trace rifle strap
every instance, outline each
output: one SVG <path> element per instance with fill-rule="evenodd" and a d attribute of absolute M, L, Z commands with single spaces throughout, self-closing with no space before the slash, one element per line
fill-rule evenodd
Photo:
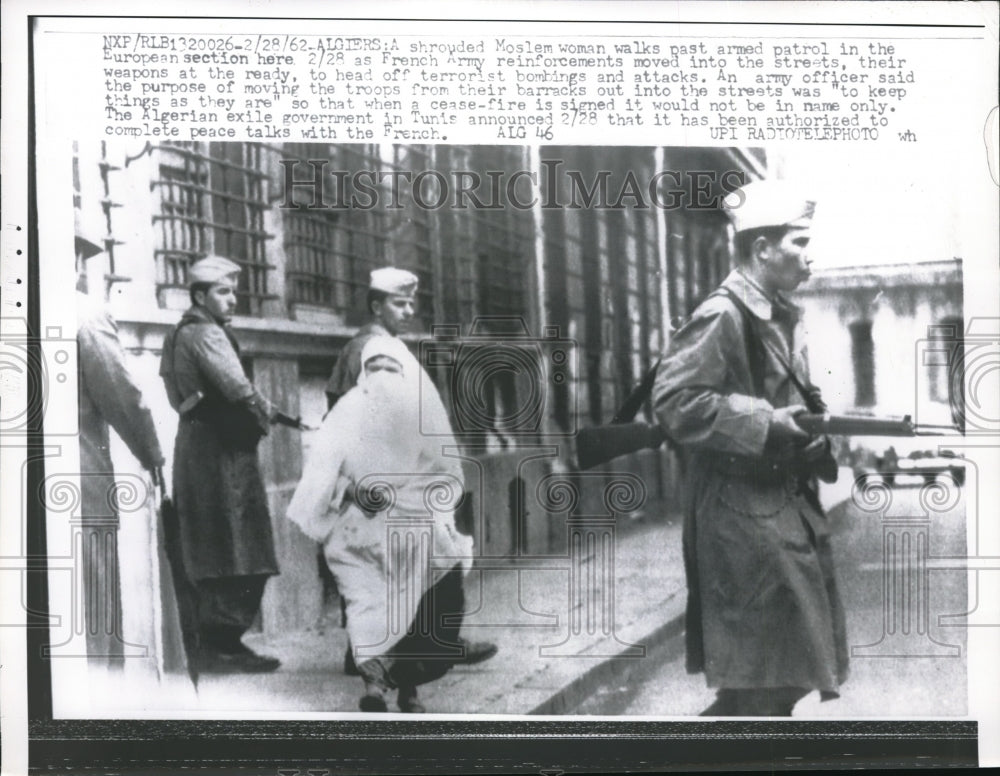
<path fill-rule="evenodd" d="M 647 372 L 639 383 L 612 418 L 611 423 L 616 424 L 628 423 L 633 421 L 644 403 L 651 395 L 657 372 L 663 359 L 661 357 Z"/>
<path fill-rule="evenodd" d="M 814 390 L 807 387 L 795 372 L 788 360 L 760 337 L 752 313 L 733 291 L 722 286 L 711 295 L 727 296 L 742 315 L 749 364 L 756 397 L 763 397 L 763 375 L 765 359 L 765 350 L 773 356 L 804 400 L 810 412 L 825 412 L 825 407 L 818 407 Z"/>
<path fill-rule="evenodd" d="M 719 287 L 708 296 L 725 296 L 731 301 L 740 314 L 742 320 L 746 354 L 750 371 L 753 395 L 758 398 L 763 398 L 765 392 L 764 383 L 765 361 L 764 343 L 757 330 L 752 313 L 733 291 L 725 287 Z"/>
<path fill-rule="evenodd" d="M 174 384 L 175 393 L 180 397 L 180 390 L 177 380 L 175 367 L 176 359 L 176 345 L 179 332 L 181 328 L 195 322 L 193 319 L 182 317 L 181 321 L 176 325 L 172 333 L 171 340 L 171 347 L 170 354 L 171 358 L 170 373 L 171 378 Z M 183 397 L 180 400 L 182 404 L 188 397 Z"/>

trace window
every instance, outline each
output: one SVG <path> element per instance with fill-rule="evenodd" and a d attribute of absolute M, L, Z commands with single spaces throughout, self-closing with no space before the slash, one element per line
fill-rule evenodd
<path fill-rule="evenodd" d="M 533 223 L 530 212 L 510 206 L 504 195 L 500 200 L 504 206 L 497 209 L 482 209 L 471 207 L 466 212 L 473 224 L 475 247 L 479 260 L 479 310 L 482 315 L 527 317 L 528 297 L 526 289 L 533 235 Z M 522 161 L 519 147 L 488 147 L 475 150 L 474 159 L 482 178 L 486 181 L 486 171 L 502 169 L 508 172 L 519 169 Z M 527 193 L 519 191 L 519 197 L 528 199 Z"/>
<path fill-rule="evenodd" d="M 600 248 L 597 219 L 596 214 L 588 214 L 581 221 L 584 300 L 584 351 L 589 417 L 590 423 L 597 425 L 603 423 L 602 378 L 601 369 L 603 348 L 603 310 L 602 295 L 606 292 L 601 281 L 601 263 L 599 255 Z"/>
<path fill-rule="evenodd" d="M 324 169 L 323 209 L 283 209 L 287 301 L 323 306 L 344 315 L 350 323 L 360 323 L 366 318 L 365 301 L 371 270 L 392 264 L 412 271 L 421 279 L 417 299 L 417 315 L 427 327 L 433 319 L 430 224 L 426 210 L 414 206 L 404 182 L 393 193 L 391 172 L 398 170 L 416 173 L 428 168 L 427 152 L 412 146 L 360 144 L 349 145 L 285 144 L 282 158 L 301 162 L 293 167 L 295 180 L 311 180 L 314 173 L 308 159 L 329 161 Z"/>
<path fill-rule="evenodd" d="M 522 148 L 489 146 L 449 146 L 436 149 L 436 167 L 446 178 L 454 174 L 455 186 L 470 187 L 471 195 L 460 198 L 453 193 L 452 203 L 459 202 L 459 206 L 443 208 L 436 213 L 442 272 L 441 305 L 442 321 L 465 329 L 479 316 L 510 316 L 526 319 L 530 308 L 528 280 L 534 248 L 534 226 L 532 212 L 523 208 L 511 207 L 503 187 L 490 185 L 500 171 L 510 173 L 521 168 L 524 162 Z M 532 194 L 519 188 L 518 196 L 526 202 Z M 485 206 L 477 207 L 473 197 L 478 198 Z"/>
<path fill-rule="evenodd" d="M 283 209 L 286 289 L 288 303 L 304 303 L 340 310 L 349 309 L 356 299 L 348 279 L 349 274 L 342 257 L 337 250 L 338 236 L 337 221 L 344 216 L 344 211 L 331 207 L 320 209 Z M 329 163 L 332 148 L 325 144 L 285 144 L 281 159 L 294 162 L 291 167 L 294 180 L 311 180 L 316 168 L 308 163 L 313 160 Z M 338 204 L 343 200 L 343 192 L 334 190 L 327 194 L 324 188 L 321 204 L 329 205 Z M 322 168 L 324 182 L 331 183 L 328 164 Z"/>
<path fill-rule="evenodd" d="M 950 406 L 952 420 L 957 424 L 964 426 L 965 409 L 964 400 L 965 349 L 963 319 L 955 316 L 942 318 L 940 323 L 929 327 L 928 353 L 933 353 L 935 357 L 925 360 L 929 370 L 929 393 L 932 401 L 946 403 Z"/>
<path fill-rule="evenodd" d="M 273 268 L 266 261 L 266 242 L 271 236 L 264 231 L 264 211 L 270 207 L 266 197 L 267 176 L 264 171 L 263 156 L 270 151 L 260 143 L 169 143 L 155 148 L 159 175 L 150 186 L 159 195 L 158 212 L 153 217 L 156 245 L 155 250 L 158 289 L 187 287 L 187 270 L 192 263 L 209 254 L 220 255 L 240 264 L 243 269 L 237 290 L 237 314 L 260 315 L 263 300 L 274 297 L 268 292 L 268 272 Z"/>
<path fill-rule="evenodd" d="M 855 405 L 859 407 L 867 407 L 874 406 L 876 402 L 875 391 L 875 377 L 874 344 L 872 336 L 872 321 L 858 321 L 849 325 L 852 344 L 852 358 L 855 382 Z"/>

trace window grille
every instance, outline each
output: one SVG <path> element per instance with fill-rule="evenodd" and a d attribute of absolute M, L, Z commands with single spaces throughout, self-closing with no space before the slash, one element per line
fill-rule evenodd
<path fill-rule="evenodd" d="M 346 315 L 363 318 L 370 270 L 391 264 L 412 270 L 421 279 L 417 299 L 417 315 L 428 323 L 433 319 L 433 298 L 429 214 L 414 206 L 405 183 L 400 184 L 398 199 L 401 209 L 392 209 L 391 170 L 403 170 L 418 173 L 427 167 L 426 153 L 414 147 L 365 145 L 286 144 L 282 157 L 302 162 L 294 167 L 296 180 L 310 180 L 314 169 L 304 162 L 313 159 L 330 161 L 324 168 L 324 209 L 283 209 L 285 227 L 286 279 L 288 301 L 319 305 Z M 359 179 L 362 187 L 377 189 L 377 199 L 355 183 Z"/>
<path fill-rule="evenodd" d="M 478 289 L 480 314 L 490 316 L 516 316 L 526 320 L 528 297 L 525 285 L 529 273 L 533 234 L 533 224 L 530 211 L 514 207 L 506 200 L 506 187 L 499 202 L 504 206 L 496 209 L 480 209 L 472 206 L 465 212 L 472 221 L 475 249 L 479 265 Z M 483 189 L 488 188 L 487 170 L 505 170 L 508 176 L 522 167 L 521 149 L 517 147 L 482 147 L 474 150 L 472 160 L 483 181 Z M 522 200 L 527 200 L 532 193 L 519 193 Z M 488 197 L 484 191 L 480 198 Z"/>
<path fill-rule="evenodd" d="M 267 262 L 266 241 L 272 237 L 264 230 L 264 211 L 271 206 L 267 200 L 267 174 L 264 170 L 265 145 L 253 143 L 180 143 L 163 144 L 155 149 L 159 174 L 150 187 L 159 194 L 159 212 L 152 217 L 157 240 L 155 250 L 158 289 L 188 287 L 187 271 L 191 264 L 209 254 L 221 255 L 242 266 L 237 291 L 237 314 L 261 315 L 263 300 L 274 298 L 268 289 L 268 272 L 274 267 Z"/>
<path fill-rule="evenodd" d="M 337 222 L 344 214 L 338 208 L 344 193 L 336 190 L 335 179 L 329 175 L 330 169 L 331 147 L 325 144 L 286 144 L 283 148 L 282 159 L 297 162 L 292 167 L 295 180 L 311 180 L 315 169 L 309 160 L 324 161 L 328 163 L 324 168 L 323 209 L 282 209 L 284 224 L 284 244 L 286 259 L 286 291 L 289 304 L 299 302 L 341 310 L 349 309 L 353 299 L 351 288 L 344 280 L 346 276 L 341 258 L 337 250 L 338 239 Z"/>
<path fill-rule="evenodd" d="M 394 229 L 398 239 L 394 249 L 396 265 L 411 271 L 419 277 L 416 316 L 427 330 L 435 321 L 434 292 L 432 266 L 432 212 L 436 217 L 436 212 L 420 206 L 411 198 L 409 185 L 400 184 L 400 200 L 403 209 L 395 212 L 383 209 L 380 213 L 382 221 L 380 225 L 383 230 L 388 226 Z M 411 171 L 416 175 L 433 167 L 429 146 L 389 145 L 381 146 L 382 169 L 389 171 Z M 425 200 L 435 201 L 437 192 L 425 192 Z M 384 206 L 389 204 L 387 196 L 383 196 Z M 382 264 L 389 262 L 382 256 Z"/>
<path fill-rule="evenodd" d="M 570 292 L 570 288 L 578 287 L 579 273 L 571 271 L 573 249 L 578 249 L 577 240 L 570 234 L 566 223 L 570 213 L 576 212 L 563 209 L 545 209 L 542 213 L 542 227 L 544 236 L 545 276 L 545 295 L 549 316 L 544 325 L 558 325 L 561 335 L 566 336 L 570 330 L 570 317 L 579 315 L 578 296 Z M 567 432 L 576 421 L 569 380 L 551 387 L 553 398 L 553 418 L 560 429 Z M 555 147 L 543 148 L 543 155 L 552 158 L 566 158 L 566 149 Z M 545 188 L 540 196 L 550 199 L 552 192 Z"/>
<path fill-rule="evenodd" d="M 476 241 L 474 221 L 467 210 L 445 207 L 439 213 L 441 254 L 440 258 L 444 279 L 440 302 L 441 318 L 437 323 L 457 326 L 459 331 L 466 330 L 479 311 L 476 289 L 478 273 L 478 258 L 475 251 L 469 249 Z M 469 146 L 439 146 L 436 151 L 438 163 L 441 170 L 472 170 L 477 149 Z"/>

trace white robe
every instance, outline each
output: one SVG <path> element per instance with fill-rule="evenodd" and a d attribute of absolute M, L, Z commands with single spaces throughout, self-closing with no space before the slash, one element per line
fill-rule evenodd
<path fill-rule="evenodd" d="M 342 397 L 325 418 L 305 464 L 303 475 L 286 513 L 309 536 L 323 543 L 326 560 L 346 601 L 348 632 L 359 662 L 385 653 L 405 635 L 423 595 L 449 570 L 461 562 L 468 569 L 472 559 L 472 538 L 456 532 L 454 513 L 464 487 L 460 460 L 443 454 L 447 447 L 455 456 L 457 448 L 443 404 L 427 373 L 398 339 L 378 336 L 365 345 L 363 364 L 374 355 L 389 355 L 403 365 L 403 375 L 384 372 L 361 376 L 358 385 Z M 365 492 L 388 494 L 388 501 L 358 505 Z"/>

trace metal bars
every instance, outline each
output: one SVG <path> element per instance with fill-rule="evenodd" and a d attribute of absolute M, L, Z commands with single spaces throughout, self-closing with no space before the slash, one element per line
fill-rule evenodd
<path fill-rule="evenodd" d="M 223 256 L 243 266 L 237 290 L 237 314 L 261 316 L 263 300 L 274 297 L 268 292 L 268 272 L 274 267 L 267 262 L 266 241 L 272 237 L 264 229 L 264 213 L 271 206 L 267 200 L 268 175 L 264 170 L 264 145 L 253 143 L 169 143 L 154 148 L 158 165 L 158 177 L 151 182 L 151 190 L 159 192 L 159 212 L 153 215 L 158 289 L 187 287 L 187 269 L 193 262 L 209 254 Z"/>

